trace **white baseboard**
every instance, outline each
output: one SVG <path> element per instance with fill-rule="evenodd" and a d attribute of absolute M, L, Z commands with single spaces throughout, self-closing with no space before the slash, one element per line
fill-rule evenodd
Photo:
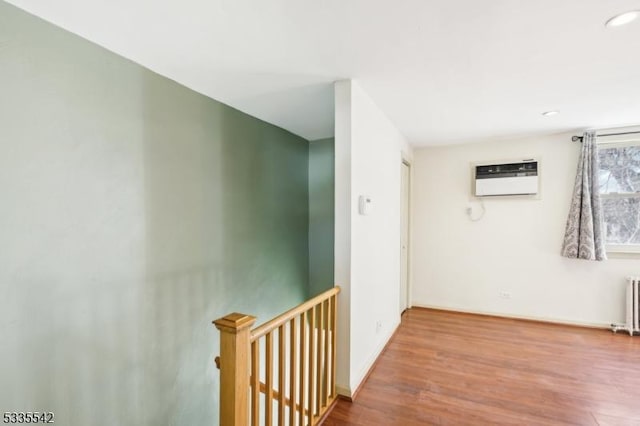
<path fill-rule="evenodd" d="M 554 318 L 510 314 L 488 311 L 472 310 L 454 307 L 413 303 L 412 307 L 441 310 L 446 311 L 491 316 L 542 322 L 554 324 L 567 325 L 601 329 L 611 329 L 611 323 L 588 322 Z"/>
<path fill-rule="evenodd" d="M 398 322 L 390 329 L 386 336 L 383 337 L 374 351 L 369 357 L 363 366 L 358 373 L 354 382 L 352 382 L 351 389 L 353 392 L 351 396 L 352 397 L 354 396 L 353 393 L 356 393 L 367 377 L 369 373 L 374 366 L 380 355 L 387 345 L 391 338 L 395 333 L 401 322 Z"/>
<path fill-rule="evenodd" d="M 355 381 L 353 381 L 351 386 L 347 386 L 336 384 L 336 390 L 337 394 L 347 398 L 348 399 L 353 399 L 365 380 L 381 354 L 389 342 L 391 338 L 395 333 L 401 322 L 397 322 L 393 327 L 381 341 L 369 357 L 362 368 L 360 370 Z"/>
<path fill-rule="evenodd" d="M 542 322 L 551 324 L 566 325 L 600 329 L 611 329 L 611 323 L 602 323 L 578 321 L 544 317 L 517 315 L 488 311 L 472 310 L 454 307 L 426 304 L 412 303 L 411 307 L 441 310 L 445 311 L 481 315 Z M 365 379 L 400 324 L 398 322 L 389 332 L 385 338 L 381 340 L 378 346 L 361 369 L 357 377 L 352 386 L 336 385 L 336 392 L 340 395 L 352 400 L 354 395 L 362 384 Z"/>
<path fill-rule="evenodd" d="M 351 399 L 352 397 L 352 393 L 350 388 L 337 385 L 336 386 L 336 391 L 338 395 Z"/>

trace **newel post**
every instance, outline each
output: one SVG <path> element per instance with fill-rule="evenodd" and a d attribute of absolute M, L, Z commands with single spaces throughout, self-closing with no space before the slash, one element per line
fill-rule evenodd
<path fill-rule="evenodd" d="M 219 363 L 220 373 L 220 426 L 246 426 L 248 422 L 248 401 L 250 372 L 249 367 L 250 339 L 250 328 L 254 323 L 256 318 L 252 316 L 238 313 L 232 313 L 213 322 L 220 333 L 220 359 Z"/>

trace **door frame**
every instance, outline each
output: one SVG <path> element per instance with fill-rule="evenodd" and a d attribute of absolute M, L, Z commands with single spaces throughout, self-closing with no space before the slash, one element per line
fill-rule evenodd
<path fill-rule="evenodd" d="M 408 168 L 407 193 L 407 210 L 406 214 L 407 226 L 406 257 L 406 265 L 407 269 L 406 274 L 406 307 L 405 311 L 399 313 L 402 314 L 407 310 L 412 308 L 411 299 L 412 282 L 411 275 L 411 223 L 411 204 L 412 182 L 412 167 L 411 162 L 402 155 L 401 158 L 401 167 L 400 192 L 402 198 L 402 166 L 404 165 Z M 401 263 L 402 261 L 402 217 L 400 223 L 400 235 L 401 233 L 400 245 Z M 402 213 L 402 203 L 400 207 L 401 215 Z M 402 274 L 402 264 L 399 272 Z M 400 203 L 405 202 L 401 198 Z M 402 284 L 402 275 L 400 278 Z"/>

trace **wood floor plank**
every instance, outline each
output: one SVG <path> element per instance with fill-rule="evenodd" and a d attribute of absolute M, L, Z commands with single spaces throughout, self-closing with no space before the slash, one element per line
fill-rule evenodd
<path fill-rule="evenodd" d="M 636 426 L 640 425 L 640 416 L 632 418 L 624 418 L 595 412 L 592 413 L 594 417 L 597 422 L 598 426 Z"/>
<path fill-rule="evenodd" d="M 640 339 L 608 331 L 425 309 L 411 309 L 405 314 L 401 325 L 379 360 L 353 403 L 341 399 L 324 423 L 329 426 L 340 425 L 560 425 L 640 425 L 640 406 L 637 402 L 637 392 L 640 386 Z"/>

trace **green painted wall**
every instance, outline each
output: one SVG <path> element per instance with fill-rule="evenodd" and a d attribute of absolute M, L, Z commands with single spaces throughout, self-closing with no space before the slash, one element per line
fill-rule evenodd
<path fill-rule="evenodd" d="M 309 270 L 309 288 L 312 295 L 320 293 L 334 286 L 334 169 L 334 138 L 329 138 L 310 142 L 309 147 Z"/>
<path fill-rule="evenodd" d="M 57 425 L 211 425 L 217 423 L 218 374 L 212 359 L 218 352 L 218 334 L 210 321 L 233 311 L 257 314 L 260 322 L 302 301 L 308 294 L 308 141 L 200 95 L 82 39 L 0 2 L 0 335 L 0 411 L 54 411 Z"/>

